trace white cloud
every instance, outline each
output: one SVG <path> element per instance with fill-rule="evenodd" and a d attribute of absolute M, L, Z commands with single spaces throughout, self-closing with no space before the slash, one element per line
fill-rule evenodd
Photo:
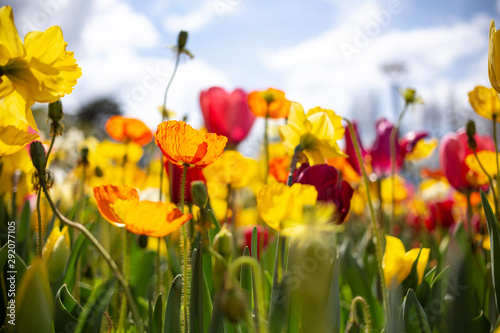
<path fill-rule="evenodd" d="M 215 19 L 222 18 L 226 15 L 237 13 L 241 8 L 242 0 L 205 0 L 199 7 L 199 8 L 186 14 L 171 14 L 166 17 L 163 24 L 166 31 L 175 33 L 181 30 L 186 30 L 193 32 L 200 30 L 209 24 Z"/>
<path fill-rule="evenodd" d="M 369 2 L 362 6 L 365 10 L 359 10 L 369 15 L 363 19 L 356 16 L 352 23 L 347 18 L 343 24 L 320 35 L 288 48 L 262 54 L 261 60 L 272 71 L 285 75 L 285 90 L 290 98 L 303 103 L 308 108 L 318 105 L 335 110 L 342 115 L 348 115 L 359 102 L 352 97 L 369 98 L 374 92 L 382 104 L 382 113 L 391 114 L 390 98 L 388 98 L 390 81 L 380 68 L 384 64 L 403 62 L 408 72 L 399 79 L 403 86 L 409 85 L 413 87 L 427 100 L 446 103 L 448 95 L 463 96 L 484 78 L 486 71 L 485 55 L 488 47 L 488 32 L 489 20 L 481 15 L 467 22 L 456 23 L 452 25 L 416 29 L 405 31 L 391 29 L 390 22 L 383 26 L 371 13 L 379 13 L 382 9 Z M 355 116 L 359 117 L 362 110 L 355 110 Z M 378 21 L 380 29 L 374 29 Z"/>

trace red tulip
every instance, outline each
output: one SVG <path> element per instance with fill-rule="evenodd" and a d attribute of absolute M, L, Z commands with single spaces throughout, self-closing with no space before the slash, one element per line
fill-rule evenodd
<path fill-rule="evenodd" d="M 394 125 L 386 119 L 380 119 L 376 124 L 376 130 L 377 136 L 370 152 L 372 166 L 374 173 L 380 177 L 391 175 L 391 157 L 390 138 Z M 396 134 L 396 171 L 400 170 L 403 165 L 405 155 L 412 151 L 417 142 L 421 139 L 427 136 L 427 132 L 411 132 L 400 139 Z"/>
<path fill-rule="evenodd" d="M 467 140 L 467 135 L 464 129 L 462 129 L 455 133 L 448 133 L 442 138 L 439 149 L 440 164 L 447 179 L 451 186 L 463 193 L 472 191 L 476 191 L 482 186 L 475 181 L 475 177 L 473 173 L 466 164 L 465 161 L 466 156 L 474 152 L 468 147 Z M 494 141 L 488 135 L 482 136 L 476 134 L 475 138 L 478 147 L 476 151 L 488 150 L 493 151 L 495 150 Z"/>
<path fill-rule="evenodd" d="M 437 226 L 441 226 L 443 228 L 448 228 L 452 226 L 455 222 L 452 212 L 454 201 L 450 199 L 443 201 L 435 202 L 429 205 L 430 216 L 425 220 L 425 226 L 429 231 L 433 231 Z"/>
<path fill-rule="evenodd" d="M 295 175 L 295 182 L 305 184 L 314 185 L 318 193 L 317 201 L 334 203 L 337 208 L 336 217 L 336 222 L 340 224 L 343 222 L 349 212 L 351 199 L 353 195 L 353 188 L 345 181 L 340 179 L 338 170 L 331 166 L 324 164 L 322 164 L 311 166 L 307 163 L 303 163 L 297 171 Z"/>
<path fill-rule="evenodd" d="M 202 91 L 200 95 L 200 103 L 207 131 L 228 137 L 228 146 L 234 146 L 241 142 L 248 134 L 254 122 L 255 118 L 254 114 L 250 110 L 247 101 L 247 94 L 241 89 L 235 89 L 232 93 L 228 93 L 223 89 L 219 87 L 212 87 L 212 88 Z"/>
<path fill-rule="evenodd" d="M 172 191 L 171 196 L 172 200 L 175 204 L 179 204 L 181 200 L 181 184 L 182 180 L 183 168 L 177 165 L 172 164 L 168 161 L 164 164 L 167 174 L 169 174 L 170 170 L 173 172 L 172 178 Z M 201 181 L 206 182 L 201 169 L 193 168 L 188 168 L 186 173 L 185 192 L 184 202 L 187 203 L 192 202 L 191 189 L 191 183 L 195 181 Z"/>
<path fill-rule="evenodd" d="M 348 156 L 347 160 L 356 172 L 361 175 L 362 173 L 358 160 L 355 148 L 353 142 L 351 138 L 351 133 L 348 125 L 345 129 L 346 153 Z M 363 160 L 367 154 L 362 145 L 357 128 L 357 124 L 354 122 L 352 123 L 355 136 L 356 137 Z"/>

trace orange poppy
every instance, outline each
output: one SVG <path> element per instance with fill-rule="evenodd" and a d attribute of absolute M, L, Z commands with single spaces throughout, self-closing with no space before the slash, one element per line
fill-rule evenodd
<path fill-rule="evenodd" d="M 118 227 L 124 227 L 129 231 L 136 234 L 143 234 L 152 237 L 162 237 L 173 232 L 193 217 L 191 214 L 183 214 L 173 203 L 145 201 L 139 201 L 138 191 L 133 188 L 125 185 L 113 186 L 115 185 L 105 185 L 94 188 L 94 196 L 97 202 L 98 209 L 102 216 L 112 224 Z"/>
<path fill-rule="evenodd" d="M 141 234 L 153 237 L 163 237 L 175 231 L 192 218 L 192 214 L 184 214 L 177 208 L 175 204 L 168 202 L 154 202 L 145 200 L 131 204 L 127 214 L 125 227 L 129 231 L 135 234 Z"/>
<path fill-rule="evenodd" d="M 143 146 L 147 145 L 152 139 L 153 135 L 149 128 L 141 121 L 137 119 L 132 118 L 128 118 L 120 116 L 113 116 L 108 119 L 105 125 L 105 129 L 109 136 L 114 139 L 122 142 L 131 141 Z"/>
<path fill-rule="evenodd" d="M 126 212 L 131 203 L 139 202 L 139 196 L 137 190 L 127 185 L 120 185 L 116 186 L 112 185 L 104 185 L 102 186 L 94 187 L 94 196 L 96 200 L 99 211 L 104 218 L 112 224 L 118 227 L 122 227 L 125 226 L 125 222 Z"/>
<path fill-rule="evenodd" d="M 286 182 L 288 178 L 289 171 L 288 170 L 290 163 L 290 158 L 287 154 L 287 156 L 280 156 L 272 158 L 269 163 L 269 175 L 273 176 L 278 182 L 282 183 L 286 183 Z"/>
<path fill-rule="evenodd" d="M 170 120 L 162 122 L 159 126 L 155 134 L 155 142 L 160 149 L 167 160 L 174 164 L 182 166 L 187 164 L 190 167 L 203 168 L 209 165 L 219 158 L 223 151 L 227 142 L 227 137 L 212 133 L 202 134 L 183 121 Z"/>
<path fill-rule="evenodd" d="M 287 118 L 290 111 L 291 102 L 285 98 L 285 92 L 276 89 L 270 88 L 265 91 L 254 91 L 248 95 L 248 102 L 250 109 L 255 116 L 262 117 L 268 117 L 276 119 L 279 118 Z"/>

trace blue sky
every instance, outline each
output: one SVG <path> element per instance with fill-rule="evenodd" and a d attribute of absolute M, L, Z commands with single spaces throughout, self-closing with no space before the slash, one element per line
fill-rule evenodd
<path fill-rule="evenodd" d="M 73 93 L 64 99 L 69 111 L 94 98 L 110 95 L 118 99 L 127 114 L 143 119 L 153 129 L 160 120 L 157 108 L 163 101 L 163 91 L 173 67 L 174 55 L 166 46 L 174 44 L 179 29 L 189 30 L 188 48 L 196 58 L 182 62 L 172 87 L 168 107 L 174 110 L 180 119 L 184 114 L 195 127 L 201 125 L 198 97 L 200 91 L 216 84 L 230 90 L 240 86 L 248 91 L 274 87 L 284 90 L 289 98 L 302 103 L 305 108 L 320 106 L 333 109 L 341 115 L 365 119 L 365 128 L 378 115 L 392 116 L 390 78 L 380 69 L 383 64 L 404 63 L 406 71 L 397 78 L 398 85 L 415 87 L 427 103 L 411 112 L 405 126 L 425 126 L 428 110 L 445 110 L 451 102 L 471 113 L 466 94 L 478 84 L 487 85 L 487 54 L 489 21 L 500 17 L 498 2 L 491 0 L 372 0 L 360 1 L 328 0 L 294 1 L 219 0 L 173 1 L 158 0 L 142 1 L 120 0 L 0 0 L 1 4 L 12 4 L 18 30 L 22 34 L 34 29 L 42 30 L 52 25 L 61 25 L 69 50 L 73 50 L 83 73 Z M 445 116 L 438 116 L 434 121 L 444 121 Z"/>

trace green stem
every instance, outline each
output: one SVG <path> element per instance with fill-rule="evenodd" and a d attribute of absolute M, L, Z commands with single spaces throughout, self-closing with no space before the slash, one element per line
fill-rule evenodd
<path fill-rule="evenodd" d="M 498 222 L 499 221 L 500 223 L 500 214 L 498 204 L 497 197 L 493 183 L 492 177 L 491 177 L 482 164 L 477 155 L 477 153 L 476 149 L 472 149 L 472 150 L 477 161 L 480 167 L 483 172 L 487 176 L 493 197 L 495 208 L 495 214 Z"/>
<path fill-rule="evenodd" d="M 131 293 L 127 282 L 123 276 L 112 258 L 90 231 L 81 224 L 67 218 L 57 209 L 46 187 L 44 185 L 43 190 L 45 195 L 55 215 L 65 224 L 81 232 L 90 242 L 98 252 L 105 260 L 110 268 L 113 272 L 115 277 L 126 293 L 128 303 L 129 303 L 135 323 L 138 327 L 138 332 L 143 332 L 142 322 L 141 317 L 134 299 Z"/>
<path fill-rule="evenodd" d="M 403 118 L 404 114 L 405 114 L 409 104 L 406 102 L 396 122 L 391 131 L 390 136 L 390 142 L 391 164 L 391 169 L 392 189 L 391 187 L 392 193 L 392 206 L 390 223 L 389 228 L 389 233 L 390 235 L 394 234 L 395 218 L 395 207 L 396 203 L 395 196 L 395 182 L 394 177 L 395 177 L 397 161 L 396 160 L 397 156 L 396 155 L 397 134 Z"/>
<path fill-rule="evenodd" d="M 157 276 L 157 293 L 160 294 L 161 292 L 162 279 L 161 270 L 161 259 L 160 255 L 161 245 L 161 240 L 164 238 L 157 238 L 158 243 L 157 246 L 156 260 Z"/>
<path fill-rule="evenodd" d="M 264 304 L 264 298 L 263 285 L 261 280 L 262 274 L 258 261 L 251 257 L 243 256 L 239 257 L 230 264 L 229 271 L 229 276 L 234 279 L 240 271 L 240 267 L 245 264 L 251 265 L 253 271 L 253 275 L 255 283 L 255 293 L 256 299 L 258 306 L 258 313 L 259 333 L 268 333 L 267 326 L 265 321 Z"/>
<path fill-rule="evenodd" d="M 466 216 L 466 220 L 468 228 L 470 240 L 471 239 L 473 238 L 472 221 L 472 213 L 471 196 L 471 192 L 469 191 L 466 192 L 467 207 Z"/>
<path fill-rule="evenodd" d="M 295 148 L 294 153 L 294 155 L 292 157 L 291 164 L 290 162 L 289 174 L 288 176 L 286 185 L 291 186 L 292 187 L 294 174 L 296 169 L 299 158 L 299 154 L 303 151 L 303 148 L 301 144 L 300 144 Z"/>
<path fill-rule="evenodd" d="M 370 333 L 372 330 L 370 315 L 369 311 L 369 307 L 366 301 L 363 297 L 359 296 L 357 296 L 352 300 L 351 309 L 351 316 L 350 321 L 355 323 L 359 325 L 359 320 L 357 312 L 357 305 L 360 304 L 362 310 L 363 320 L 366 326 L 365 332 Z"/>
<path fill-rule="evenodd" d="M 383 269 L 382 262 L 383 255 L 382 254 L 382 248 L 381 239 L 378 226 L 376 219 L 369 189 L 370 183 L 367 175 L 364 166 L 363 160 L 360 152 L 359 147 L 352 124 L 347 118 L 343 118 L 348 124 L 352 141 L 356 152 L 358 161 L 361 169 L 365 185 L 369 208 L 374 232 L 375 236 L 376 246 L 376 258 L 378 271 L 380 279 L 381 288 L 383 296 L 383 304 L 385 319 L 386 324 L 388 324 L 390 319 L 388 296 Z"/>
<path fill-rule="evenodd" d="M 38 222 L 37 243 L 37 253 L 40 258 L 42 258 L 43 244 L 43 232 L 42 228 L 41 209 L 40 205 L 41 193 L 41 189 L 42 191 L 41 187 L 38 191 L 37 196 L 37 205 L 36 203 L 37 211 Z M 43 177 L 43 175 L 40 176 Z"/>
<path fill-rule="evenodd" d="M 127 247 L 127 243 L 132 240 L 129 237 L 129 233 L 126 229 L 122 229 L 122 273 L 126 282 L 128 279 L 128 273 L 130 270 L 130 256 Z M 127 297 L 125 291 L 122 296 L 120 311 L 118 332 L 125 332 L 126 328 L 125 326 L 127 314 Z"/>
<path fill-rule="evenodd" d="M 183 325 L 184 329 L 186 333 L 190 332 L 189 327 L 189 312 L 188 303 L 190 290 L 189 278 L 188 280 L 190 269 L 189 263 L 190 247 L 190 241 L 188 235 L 188 231 L 185 224 L 182 225 L 181 240 L 181 245 L 183 253 L 182 257 L 183 257 L 182 273 L 183 273 L 182 297 L 183 309 L 183 314 L 181 314 L 181 321 Z M 188 165 L 186 163 L 183 167 L 183 173 L 181 185 L 181 192 L 180 209 L 183 214 L 184 212 L 184 207 L 185 187 L 187 172 Z"/>
<path fill-rule="evenodd" d="M 264 139 L 265 159 L 265 180 L 264 184 L 267 184 L 268 180 L 269 166 L 269 158 L 270 160 L 269 153 L 269 147 L 268 128 L 269 117 L 267 113 L 264 119 Z"/>
<path fill-rule="evenodd" d="M 496 115 L 494 114 L 492 118 L 493 128 L 493 133 L 495 149 L 496 157 L 497 177 L 497 200 L 500 200 L 500 165 L 498 155 L 497 137 L 496 124 Z M 500 209 L 500 202 L 497 202 L 497 207 L 499 207 Z"/>

